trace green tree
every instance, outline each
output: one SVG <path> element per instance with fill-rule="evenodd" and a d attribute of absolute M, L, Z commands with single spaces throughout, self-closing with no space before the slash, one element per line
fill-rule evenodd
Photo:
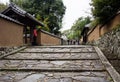
<path fill-rule="evenodd" d="M 91 22 L 90 17 L 82 18 L 81 16 L 73 25 L 70 30 L 67 30 L 63 32 L 67 37 L 69 39 L 80 39 L 81 35 L 81 33 L 86 24 L 89 24 Z"/>
<path fill-rule="evenodd" d="M 63 0 L 20 0 L 22 2 L 19 2 L 19 0 L 12 0 L 14 2 L 18 5 L 24 9 L 28 12 L 35 16 L 37 19 L 37 17 L 39 14 L 41 18 L 38 20 L 42 21 L 46 21 L 47 18 L 47 25 L 45 25 L 49 27 L 49 32 L 56 34 L 58 34 L 60 29 L 62 26 L 62 20 L 63 16 L 65 13 L 65 9 L 66 9 L 62 1 Z"/>
<path fill-rule="evenodd" d="M 0 12 L 7 8 L 7 5 L 0 3 Z"/>
<path fill-rule="evenodd" d="M 120 0 L 92 0 L 92 4 L 91 2 L 92 8 L 92 13 L 94 17 L 97 22 L 97 23 L 101 24 L 104 23 L 108 18 L 109 20 L 109 16 L 110 18 L 113 14 L 117 13 L 120 8 Z"/>
<path fill-rule="evenodd" d="M 81 17 L 76 21 L 75 25 L 74 23 L 71 29 L 71 31 L 73 31 L 74 40 L 75 39 L 79 39 L 81 37 L 81 33 L 86 24 L 90 23 L 91 21 L 90 22 L 90 17 L 83 18 Z"/>
<path fill-rule="evenodd" d="M 62 34 L 66 36 L 68 39 L 72 39 L 72 36 L 69 34 L 71 34 L 71 30 L 70 29 L 63 31 L 63 33 Z"/>

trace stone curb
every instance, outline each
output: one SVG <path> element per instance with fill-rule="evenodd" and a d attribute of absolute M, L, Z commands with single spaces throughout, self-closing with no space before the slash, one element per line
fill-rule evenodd
<path fill-rule="evenodd" d="M 106 69 L 112 78 L 114 82 L 120 82 L 120 75 L 119 74 L 109 62 L 102 52 L 98 47 L 94 47 L 96 51 L 98 54 L 98 55 L 100 58 Z"/>
<path fill-rule="evenodd" d="M 0 59 L 3 59 L 5 57 L 13 54 L 26 48 L 28 47 L 25 46 L 20 48 L 19 48 L 8 53 L 0 56 Z"/>

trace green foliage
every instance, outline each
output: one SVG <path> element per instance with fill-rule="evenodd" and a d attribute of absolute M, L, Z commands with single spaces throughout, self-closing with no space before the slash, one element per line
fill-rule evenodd
<path fill-rule="evenodd" d="M 1 3 L 0 4 L 0 12 L 7 8 L 7 5 L 5 5 Z"/>
<path fill-rule="evenodd" d="M 95 20 L 92 20 L 90 27 L 90 29 L 94 28 L 97 24 L 99 24 L 98 20 L 97 19 L 93 19 Z"/>
<path fill-rule="evenodd" d="M 20 7 L 24 7 L 22 6 L 24 2 L 25 4 L 25 0 L 10 0 L 10 2 L 13 2 L 17 4 L 15 5 L 19 5 Z"/>
<path fill-rule="evenodd" d="M 36 27 L 39 29 L 42 29 L 49 32 L 50 30 L 48 26 L 49 23 L 48 18 L 45 18 L 43 22 L 44 26 L 44 27 L 40 26 Z M 38 13 L 36 17 L 38 20 L 41 20 L 41 17 Z"/>
<path fill-rule="evenodd" d="M 119 11 L 120 6 L 119 3 L 120 5 L 120 0 L 92 0 L 91 6 L 92 5 L 93 6 L 92 11 L 93 17 L 94 15 L 95 20 L 97 20 L 99 24 L 102 24 L 103 23 L 110 17 L 114 14 L 117 13 L 118 9 Z"/>
<path fill-rule="evenodd" d="M 120 24 L 116 24 L 118 25 L 114 26 L 112 30 L 115 31 L 119 29 L 120 29 Z"/>
<path fill-rule="evenodd" d="M 34 14 L 36 18 L 39 18 L 37 19 L 43 22 L 45 22 L 45 23 L 48 28 L 45 29 L 50 32 L 55 34 L 59 33 L 59 30 L 62 26 L 62 20 L 63 16 L 65 13 L 65 9 L 66 9 L 62 1 L 63 0 L 11 0 L 21 7 L 27 11 L 27 12 L 32 14 L 33 16 Z M 38 16 L 39 14 L 40 18 Z"/>
<path fill-rule="evenodd" d="M 65 30 L 63 33 L 68 39 L 72 39 L 73 38 L 70 28 L 69 30 Z"/>
<path fill-rule="evenodd" d="M 68 30 L 64 31 L 64 33 L 67 37 L 69 39 L 80 39 L 81 35 L 81 33 L 86 24 L 88 24 L 92 21 L 90 21 L 90 17 L 83 18 L 81 16 L 75 23 L 75 25 L 74 23 L 70 30 Z"/>

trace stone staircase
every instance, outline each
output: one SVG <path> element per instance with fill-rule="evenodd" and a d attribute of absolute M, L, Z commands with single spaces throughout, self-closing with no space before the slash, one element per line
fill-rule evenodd
<path fill-rule="evenodd" d="M 0 65 L 0 82 L 120 82 L 119 75 L 110 64 L 102 53 L 99 49 L 99 48 L 87 45 L 78 45 L 80 46 L 75 45 L 71 45 L 69 46 L 42 46 L 28 47 L 25 49 L 20 51 L 13 54 L 9 54 L 2 57 L 1 56 Z"/>

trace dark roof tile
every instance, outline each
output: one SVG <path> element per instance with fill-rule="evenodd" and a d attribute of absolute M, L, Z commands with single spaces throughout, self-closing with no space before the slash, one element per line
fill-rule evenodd
<path fill-rule="evenodd" d="M 36 23 L 42 26 L 43 26 L 45 25 L 41 22 L 37 20 L 36 19 L 36 18 L 22 9 L 15 4 L 13 3 L 11 3 L 7 9 L 2 12 L 2 14 L 4 14 L 9 13 L 7 12 L 11 10 L 18 14 L 24 17 L 27 17 L 32 20 Z"/>
<path fill-rule="evenodd" d="M 18 24 L 23 25 L 22 23 L 18 22 L 18 21 L 11 18 L 0 13 L 0 18 L 2 18 L 10 21 Z"/>

